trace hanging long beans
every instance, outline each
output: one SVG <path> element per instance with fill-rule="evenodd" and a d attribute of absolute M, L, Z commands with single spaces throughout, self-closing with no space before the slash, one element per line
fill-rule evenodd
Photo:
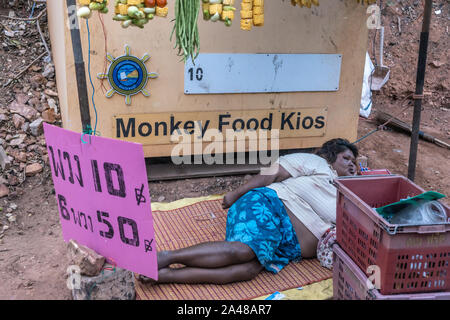
<path fill-rule="evenodd" d="M 178 47 L 178 55 L 183 57 L 185 63 L 191 56 L 193 63 L 199 53 L 200 45 L 197 21 L 200 8 L 200 0 L 175 0 L 175 22 L 170 39 L 171 40 L 174 33 L 175 33 L 176 39 L 175 49 Z"/>

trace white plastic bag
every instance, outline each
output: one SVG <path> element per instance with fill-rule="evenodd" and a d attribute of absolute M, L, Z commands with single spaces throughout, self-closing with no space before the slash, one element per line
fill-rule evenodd
<path fill-rule="evenodd" d="M 360 115 L 366 118 L 368 118 L 371 112 L 372 106 L 372 102 L 371 81 L 371 77 L 374 70 L 375 69 L 373 64 L 368 53 L 366 51 L 366 58 L 364 72 L 361 101 L 360 108 Z"/>

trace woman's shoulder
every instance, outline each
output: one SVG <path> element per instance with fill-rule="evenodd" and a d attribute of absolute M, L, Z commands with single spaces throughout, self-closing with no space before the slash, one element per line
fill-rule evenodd
<path fill-rule="evenodd" d="M 311 162 L 323 163 L 327 164 L 327 161 L 323 158 L 313 153 L 303 153 L 297 152 L 299 153 L 294 153 L 283 156 L 279 158 L 282 159 L 289 161 L 304 162 L 312 161 Z"/>

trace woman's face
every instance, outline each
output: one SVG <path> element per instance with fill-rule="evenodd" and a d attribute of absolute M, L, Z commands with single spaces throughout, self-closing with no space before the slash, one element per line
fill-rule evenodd
<path fill-rule="evenodd" d="M 347 150 L 338 154 L 336 160 L 332 165 L 332 166 L 339 176 L 352 176 L 357 174 L 356 160 L 352 152 L 348 149 L 345 149 Z"/>

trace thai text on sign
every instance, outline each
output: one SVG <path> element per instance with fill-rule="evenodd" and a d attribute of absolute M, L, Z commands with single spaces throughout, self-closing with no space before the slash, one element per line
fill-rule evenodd
<path fill-rule="evenodd" d="M 107 138 L 85 135 L 45 124 L 44 130 L 57 201 L 64 241 L 73 239 L 97 252 L 119 267 L 157 279 L 156 243 L 155 243 L 147 176 L 143 149 L 141 144 L 120 141 Z"/>

